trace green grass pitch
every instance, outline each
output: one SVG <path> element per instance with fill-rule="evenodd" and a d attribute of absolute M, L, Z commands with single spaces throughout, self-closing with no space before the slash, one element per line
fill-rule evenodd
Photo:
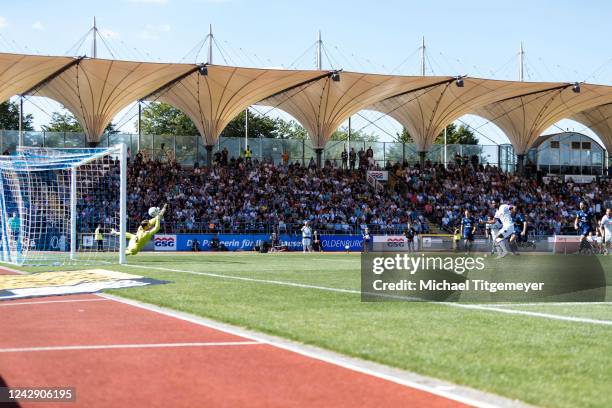
<path fill-rule="evenodd" d="M 399 302 L 364 303 L 360 301 L 360 257 L 355 254 L 280 254 L 225 253 L 221 254 L 142 254 L 129 258 L 130 265 L 104 267 L 173 282 L 171 284 L 110 291 L 114 294 L 194 314 L 294 340 L 502 395 L 536 405 L 556 407 L 612 407 L 612 303 L 499 305 L 494 308 L 541 313 L 554 317 L 561 316 L 600 320 L 605 324 L 558 320 L 549 317 L 502 313 L 495 310 L 468 309 L 433 303 Z M 539 256 L 533 256 L 521 262 L 537 267 Z M 602 260 L 606 271 L 612 271 L 612 257 Z M 249 280 L 232 279 L 227 276 L 245 278 Z M 216 276 L 185 273 L 199 272 Z"/>

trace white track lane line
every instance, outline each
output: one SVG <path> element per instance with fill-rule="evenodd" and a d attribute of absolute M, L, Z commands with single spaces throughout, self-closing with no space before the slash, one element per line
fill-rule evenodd
<path fill-rule="evenodd" d="M 328 354 L 319 353 L 311 349 L 307 349 L 294 342 L 272 339 L 267 336 L 245 331 L 238 328 L 230 328 L 225 325 L 212 322 L 206 322 L 195 317 L 191 317 L 171 310 L 140 302 L 111 295 L 99 294 L 99 296 L 161 314 L 244 338 L 250 339 L 256 342 L 296 353 L 306 357 L 325 362 L 354 371 L 416 389 L 451 400 L 479 408 L 497 408 L 502 405 L 480 400 L 476 397 L 464 396 L 447 389 L 442 389 L 418 382 L 399 377 L 395 375 L 381 372 L 346 361 Z M 512 401 L 511 406 L 526 406 L 522 402 Z M 504 397 L 498 397 L 508 401 Z M 452 386 L 449 382 L 445 384 Z M 476 389 L 471 391 L 478 392 Z"/>
<path fill-rule="evenodd" d="M 14 348 L 8 348 L 0 349 L 0 353 L 13 353 L 32 352 L 55 351 L 95 350 L 118 349 L 130 349 L 153 348 L 197 347 L 217 347 L 238 346 L 262 344 L 261 342 L 255 341 L 236 341 L 234 342 L 197 342 L 179 343 L 125 344 L 99 345 L 83 345 L 61 346 L 36 347 Z"/>
<path fill-rule="evenodd" d="M 64 303 L 88 302 L 107 301 L 109 299 L 97 298 L 93 298 L 91 299 L 78 299 L 46 301 L 19 302 L 14 302 L 6 301 L 0 302 L 0 307 L 18 306 L 23 305 L 37 305 L 41 304 Z"/>
<path fill-rule="evenodd" d="M 211 273 L 149 266 L 131 264 L 127 264 L 122 266 L 144 269 L 147 269 L 204 276 L 226 279 L 277 285 L 342 293 L 361 295 L 361 291 L 346 289 L 282 281 L 252 278 L 229 275 Z M 612 325 L 612 320 L 601 320 L 542 313 L 533 312 L 510 309 L 505 309 L 498 307 L 491 307 L 453 302 L 427 302 L 437 304 L 458 308 L 483 311 L 502 313 L 549 319 L 553 320 L 568 321 L 578 323 L 605 325 Z"/>

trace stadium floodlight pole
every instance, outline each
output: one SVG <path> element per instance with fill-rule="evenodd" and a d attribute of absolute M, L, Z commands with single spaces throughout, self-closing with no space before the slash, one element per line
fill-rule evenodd
<path fill-rule="evenodd" d="M 19 100 L 19 123 L 18 127 L 19 131 L 19 137 L 18 144 L 20 147 L 24 145 L 23 134 L 23 97 L 24 96 L 20 95 Z"/>
<path fill-rule="evenodd" d="M 214 40 L 212 29 L 212 24 L 209 24 L 208 44 L 208 53 L 207 64 L 212 64 L 213 62 L 213 38 Z"/>
<path fill-rule="evenodd" d="M 245 111 L 245 151 L 248 147 L 248 107 Z"/>
<path fill-rule="evenodd" d="M 141 129 L 142 123 L 142 101 L 138 100 L 138 118 L 137 127 L 138 131 L 137 138 L 137 154 L 140 150 L 140 144 L 142 133 Z"/>
<path fill-rule="evenodd" d="M 425 43 L 425 39 L 423 35 L 422 40 L 422 44 L 420 48 L 421 52 L 421 76 L 425 76 L 425 52 L 426 48 Z"/>
<path fill-rule="evenodd" d="M 350 151 L 351 133 L 351 116 L 349 116 L 348 121 L 348 141 L 346 150 L 348 154 L 349 150 Z"/>
<path fill-rule="evenodd" d="M 97 58 L 97 40 L 96 42 L 97 32 L 96 18 L 94 15 L 93 19 L 93 23 L 92 34 L 93 37 L 92 42 L 92 54 L 93 58 Z"/>
<path fill-rule="evenodd" d="M 71 166 L 70 179 L 70 260 L 76 260 L 77 240 L 77 231 L 76 227 L 77 215 L 77 164 Z"/>
<path fill-rule="evenodd" d="M 448 164 L 447 155 L 447 130 L 448 126 L 447 125 L 444 129 L 444 167 L 447 168 L 447 162 Z"/>
<path fill-rule="evenodd" d="M 519 56 L 519 81 L 522 82 L 524 81 L 524 57 L 523 42 L 520 43 Z"/>
<path fill-rule="evenodd" d="M 322 70 L 322 45 L 321 30 L 318 31 L 317 44 L 317 70 Z"/>
<path fill-rule="evenodd" d="M 119 257 L 119 264 L 126 264 L 126 257 L 125 253 L 126 245 L 127 203 L 127 145 L 123 143 L 119 145 L 120 149 L 120 211 L 119 218 L 120 216 Z"/>

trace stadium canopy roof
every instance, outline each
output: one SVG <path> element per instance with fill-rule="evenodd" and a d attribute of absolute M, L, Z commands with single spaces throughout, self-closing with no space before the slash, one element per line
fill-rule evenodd
<path fill-rule="evenodd" d="M 70 57 L 56 57 L 25 55 L 0 53 L 0 103 L 5 101 L 15 95 L 20 94 L 33 87 L 44 79 L 49 77 L 73 63 L 74 58 Z"/>
<path fill-rule="evenodd" d="M 612 155 L 612 103 L 604 105 L 598 106 L 581 112 L 574 115 L 570 118 L 590 128 L 601 140 L 609 155 Z"/>
<path fill-rule="evenodd" d="M 83 127 L 89 142 L 97 142 L 107 126 L 116 115 L 125 107 L 156 89 L 162 84 L 166 83 L 194 69 L 194 64 L 173 64 L 134 62 L 99 59 L 89 59 L 79 58 L 67 68 L 28 91 L 29 94 L 51 98 L 59 102 L 72 112 Z"/>
<path fill-rule="evenodd" d="M 192 71 L 187 75 L 148 95 L 146 99 L 161 101 L 172 105 L 180 109 L 190 117 L 208 146 L 214 145 L 223 130 L 231 120 L 243 110 L 269 96 L 282 91 L 290 92 L 294 89 L 299 89 L 313 82 L 331 75 L 330 71 L 283 70 L 246 68 L 212 65 L 206 65 Z"/>
<path fill-rule="evenodd" d="M 543 132 L 561 119 L 568 118 L 582 111 L 604 104 L 612 102 L 612 87 L 586 84 L 580 85 L 580 91 L 575 93 L 574 84 L 549 84 L 552 86 L 545 90 L 536 91 L 497 101 L 477 109 L 474 113 L 494 123 L 504 131 L 515 149 L 516 154 L 525 154 Z"/>
<path fill-rule="evenodd" d="M 572 117 L 594 128 L 609 150 L 612 122 L 606 128 L 597 117 L 612 115 L 612 86 L 581 84 L 579 93 L 571 83 L 530 83 L 470 78 L 459 78 L 444 76 L 408 76 L 368 74 L 352 72 L 262 69 L 207 65 L 139 62 L 84 58 L 41 56 L 0 53 L 0 103 L 16 94 L 45 96 L 58 101 L 74 114 L 85 130 L 88 141 L 96 143 L 113 117 L 132 102 L 143 99 L 165 101 L 184 111 L 195 123 L 207 145 L 212 145 L 227 124 L 240 112 L 252 104 L 262 104 L 283 110 L 294 116 L 307 130 L 315 148 L 322 148 L 344 120 L 361 110 L 370 108 L 392 116 L 405 126 L 413 137 L 419 151 L 427 151 L 444 127 L 463 115 L 473 113 L 492 121 L 505 132 L 518 154 L 524 154 L 547 128 L 562 119 Z"/>
<path fill-rule="evenodd" d="M 428 151 L 438 135 L 443 131 L 446 126 L 462 116 L 473 112 L 478 108 L 494 101 L 507 98 L 526 93 L 550 88 L 551 84 L 491 80 L 465 77 L 467 78 L 452 78 L 415 91 L 401 93 L 375 103 L 370 109 L 389 115 L 395 119 L 406 128 L 414 141 L 418 151 Z"/>
<path fill-rule="evenodd" d="M 264 100 L 258 104 L 276 107 L 292 115 L 306 128 L 315 148 L 322 148 L 341 124 L 352 115 L 380 100 L 401 92 L 414 91 L 444 81 L 450 81 L 453 77 L 417 76 L 399 76 L 357 73 L 353 72 L 336 72 L 337 78 L 331 75 L 302 87 L 278 93 Z"/>

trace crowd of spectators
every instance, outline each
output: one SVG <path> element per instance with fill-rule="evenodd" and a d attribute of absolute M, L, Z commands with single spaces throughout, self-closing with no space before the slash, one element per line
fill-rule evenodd
<path fill-rule="evenodd" d="M 210 167 L 184 167 L 178 164 L 144 160 L 138 154 L 130 164 L 128 175 L 128 213 L 133 221 L 141 218 L 149 207 L 166 201 L 171 209 L 165 217 L 165 227 L 177 232 L 200 231 L 271 231 L 285 232 L 299 231 L 304 221 L 309 220 L 314 229 L 323 232 L 350 232 L 359 233 L 368 224 L 373 232 L 401 232 L 408 221 L 419 231 L 427 231 L 427 219 L 395 192 L 377 192 L 366 183 L 363 173 L 329 167 L 319 169 L 297 163 L 285 165 L 239 159 L 221 159 Z"/>
<path fill-rule="evenodd" d="M 409 222 L 417 232 L 429 232 L 430 228 L 450 232 L 459 224 L 464 210 L 469 208 L 480 220 L 479 230 L 484 234 L 484 222 L 491 211 L 489 204 L 492 199 L 515 204 L 526 217 L 530 226 L 530 234 L 545 235 L 571 232 L 576 211 L 581 200 L 587 201 L 598 217 L 612 204 L 612 184 L 606 180 L 583 184 L 552 179 L 546 180 L 506 173 L 494 166 L 479 164 L 477 160 L 458 158 L 446 168 L 440 164 L 404 166 L 387 164 L 386 168 L 392 173 L 389 190 L 377 191 L 368 184 L 363 170 L 337 167 L 328 162 L 322 170 L 311 164 L 272 163 L 230 158 L 220 153 L 211 167 L 183 166 L 176 163 L 144 160 L 139 154 L 130 160 L 128 172 L 128 212 L 131 221 L 136 222 L 146 214 L 149 207 L 167 202 L 170 207 L 162 229 L 175 232 L 298 232 L 304 221 L 309 220 L 314 229 L 321 233 L 338 232 L 361 233 L 367 224 L 371 233 L 401 233 Z"/>
<path fill-rule="evenodd" d="M 580 184 L 558 178 L 528 177 L 505 172 L 497 167 L 488 165 L 484 166 L 473 160 L 457 159 L 446 168 L 440 164 L 436 165 L 428 164 L 424 168 L 395 166 L 391 169 L 402 182 L 398 185 L 412 205 L 421 209 L 428 219 L 437 224 L 444 230 L 450 232 L 460 223 L 464 210 L 468 209 L 479 218 L 479 229 L 484 233 L 484 225 L 487 215 L 491 214 L 490 203 L 493 198 L 499 202 L 515 204 L 525 216 L 530 226 L 529 230 L 532 235 L 548 235 L 564 233 L 575 233 L 573 227 L 575 216 L 580 201 L 586 201 L 599 220 L 607 207 L 612 207 L 612 183 L 608 180 L 596 180 L 591 183 Z"/>

